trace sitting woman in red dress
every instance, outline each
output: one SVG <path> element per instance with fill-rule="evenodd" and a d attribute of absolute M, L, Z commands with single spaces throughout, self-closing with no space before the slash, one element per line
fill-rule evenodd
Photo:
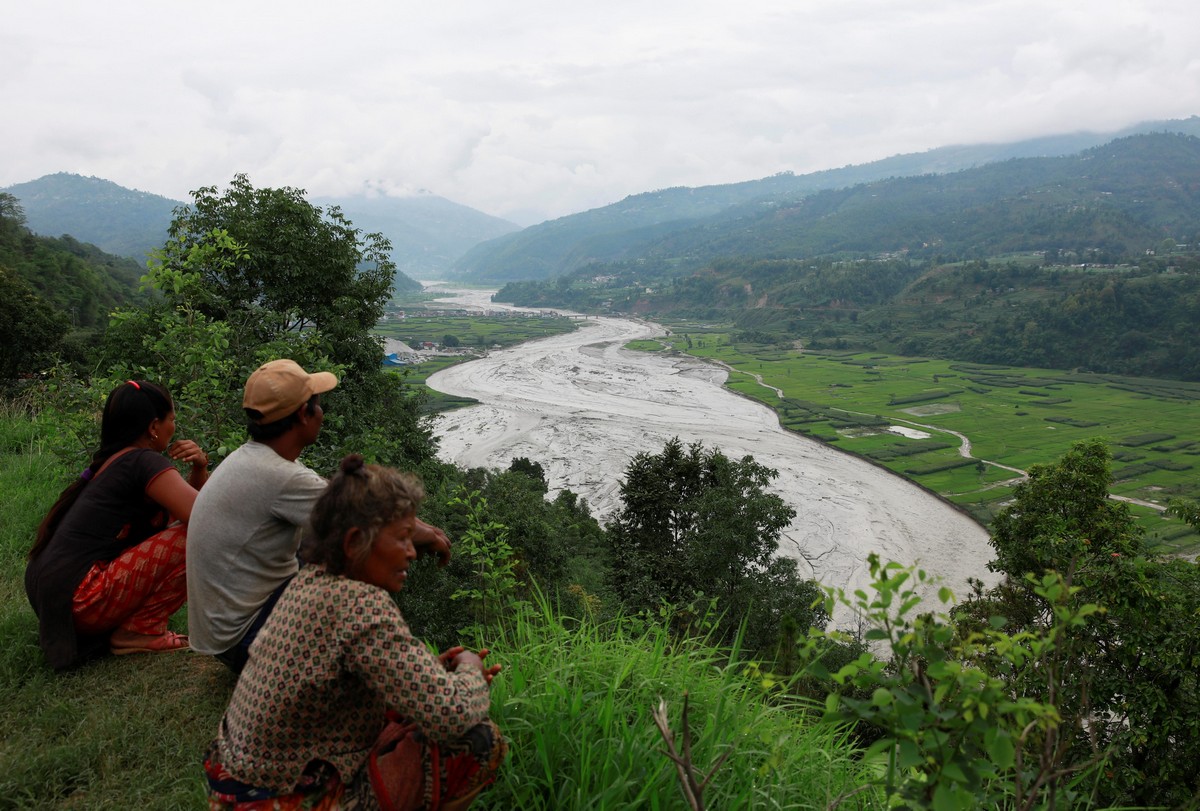
<path fill-rule="evenodd" d="M 185 556 L 186 526 L 196 494 L 207 478 L 208 457 L 193 440 L 172 441 L 176 423 L 172 398 L 162 386 L 146 381 L 128 381 L 109 393 L 102 415 L 100 447 L 81 476 L 64 490 L 39 526 L 36 541 L 28 556 L 24 587 L 39 621 L 40 643 L 49 664 L 59 670 L 72 667 L 107 650 L 115 654 L 186 651 L 187 637 L 167 630 L 168 619 L 186 600 Z M 184 462 L 192 467 L 186 482 L 172 462 Z"/>
<path fill-rule="evenodd" d="M 412 541 L 416 510 L 425 493 L 416 477 L 377 465 L 364 465 L 361 455 L 348 455 L 315 506 L 311 520 L 314 542 L 306 546 L 306 564 L 288 585 L 249 650 L 249 657 L 204 763 L 213 811 L 268 809 L 464 809 L 493 780 L 508 746 L 489 716 L 489 684 L 500 666 L 485 666 L 481 656 L 457 646 L 436 657 L 410 631 L 391 594 L 402 589 L 417 553 Z"/>

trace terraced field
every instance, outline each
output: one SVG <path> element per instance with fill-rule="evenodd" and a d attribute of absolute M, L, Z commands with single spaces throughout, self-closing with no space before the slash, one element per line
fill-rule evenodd
<path fill-rule="evenodd" d="M 732 343 L 726 333 L 676 323 L 668 340 L 671 349 L 725 363 L 732 371 L 726 386 L 775 408 L 783 426 L 873 460 L 967 508 L 985 524 L 1009 497 L 1018 473 L 1035 464 L 1053 461 L 1078 440 L 1101 436 L 1113 451 L 1114 495 L 1129 500 L 1153 543 L 1189 554 L 1200 552 L 1200 537 L 1181 521 L 1163 516 L 1162 509 L 1172 497 L 1200 498 L 1200 384 L 1043 369 L 1012 368 L 864 353 L 805 352 L 799 349 Z"/>

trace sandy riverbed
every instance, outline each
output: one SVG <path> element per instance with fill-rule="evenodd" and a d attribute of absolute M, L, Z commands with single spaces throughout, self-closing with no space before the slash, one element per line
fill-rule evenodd
<path fill-rule="evenodd" d="M 524 456 L 542 463 L 552 488 L 569 488 L 585 498 L 602 521 L 619 508 L 619 482 L 630 457 L 641 451 L 657 453 L 670 437 L 720 448 L 728 457 L 754 456 L 757 461 L 779 471 L 774 488 L 798 513 L 781 542 L 780 551 L 800 560 L 801 569 L 825 584 L 852 590 L 868 583 L 866 556 L 873 550 L 885 559 L 918 564 L 962 595 L 969 576 L 992 580 L 984 565 L 992 556 L 985 531 L 969 517 L 908 482 L 859 459 L 781 429 L 773 411 L 722 388 L 725 372 L 701 361 L 621 350 L 626 341 L 662 335 L 662 328 L 650 323 L 603 318 L 589 320 L 579 331 L 493 352 L 488 357 L 444 370 L 431 377 L 428 385 L 442 392 L 473 397 L 483 404 L 442 415 L 437 426 L 442 458 L 461 465 L 506 468 L 514 457 Z M 455 301 L 490 306 L 485 294 L 473 293 Z M 839 625 L 850 618 L 839 611 Z"/>

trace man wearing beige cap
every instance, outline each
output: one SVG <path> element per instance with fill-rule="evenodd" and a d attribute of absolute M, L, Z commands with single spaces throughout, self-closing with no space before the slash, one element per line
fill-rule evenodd
<path fill-rule="evenodd" d="M 329 372 L 308 373 L 292 360 L 284 359 L 264 363 L 247 379 L 243 401 L 250 439 L 215 468 L 192 508 L 186 549 L 189 637 L 193 651 L 212 654 L 238 673 L 246 662 L 249 647 L 278 598 L 297 571 L 300 530 L 307 525 L 313 505 L 326 488 L 327 481 L 297 460 L 303 450 L 317 440 L 324 417 L 319 395 L 334 389 L 339 380 Z M 440 529 L 419 522 L 413 540 L 424 552 L 436 554 L 443 564 L 449 559 L 449 542 Z"/>

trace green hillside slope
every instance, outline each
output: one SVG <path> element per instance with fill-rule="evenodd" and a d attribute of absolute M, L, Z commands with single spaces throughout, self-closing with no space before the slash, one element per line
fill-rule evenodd
<path fill-rule="evenodd" d="M 950 146 L 917 154 L 901 155 L 875 162 L 797 176 L 786 172 L 764 179 L 717 186 L 666 189 L 632 196 L 612 205 L 553 220 L 477 246 L 457 263 L 454 272 L 469 280 L 492 282 L 547 278 L 574 270 L 591 262 L 609 262 L 663 252 L 704 241 L 697 235 L 714 228 L 720 231 L 722 221 L 736 221 L 735 230 L 760 216 L 824 190 L 835 190 L 894 178 L 944 174 L 1020 158 L 1066 156 L 1112 141 L 1114 137 L 1143 133 L 1176 133 L 1200 135 L 1200 116 L 1180 121 L 1148 122 L 1115 134 L 1080 133 L 999 145 Z M 733 249 L 718 242 L 709 256 Z"/>
<path fill-rule="evenodd" d="M 158 195 L 129 189 L 104 179 L 61 172 L 2 189 L 21 200 L 30 229 L 39 234 L 53 237 L 69 235 L 80 241 L 92 243 L 108 253 L 144 261 L 150 251 L 163 246 L 174 208 L 182 203 Z"/>

